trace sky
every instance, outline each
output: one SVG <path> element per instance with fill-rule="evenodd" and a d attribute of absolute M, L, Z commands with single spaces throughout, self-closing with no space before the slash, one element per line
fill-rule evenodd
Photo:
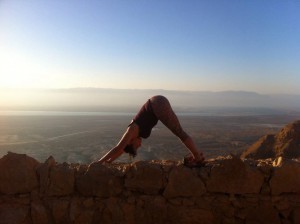
<path fill-rule="evenodd" d="M 253 0 L 249 1 L 231 0 L 150 0 L 106 0 L 88 0 L 84 1 L 74 0 L 53 0 L 49 1 L 37 0 L 0 0 L 0 89 L 43 88 L 72 88 L 85 87 L 123 89 L 155 89 L 205 91 L 216 91 L 237 90 L 252 91 L 264 94 L 300 94 L 300 0 L 277 0 L 269 1 Z"/>

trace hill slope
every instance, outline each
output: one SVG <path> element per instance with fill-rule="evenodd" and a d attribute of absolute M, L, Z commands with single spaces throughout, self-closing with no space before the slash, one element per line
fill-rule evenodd
<path fill-rule="evenodd" d="M 241 158 L 250 158 L 259 159 L 272 158 L 280 156 L 287 158 L 295 158 L 300 157 L 300 120 L 298 120 L 289 124 L 282 129 L 278 134 L 274 135 L 266 135 L 261 138 L 251 146 L 242 154 Z"/>

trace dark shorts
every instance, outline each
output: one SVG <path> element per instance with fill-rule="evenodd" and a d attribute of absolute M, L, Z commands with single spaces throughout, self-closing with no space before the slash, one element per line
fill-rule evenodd
<path fill-rule="evenodd" d="M 167 98 L 163 96 L 158 95 L 151 98 L 150 100 L 153 111 L 157 118 L 169 129 L 177 136 L 182 140 L 180 141 L 184 141 L 189 137 L 187 134 L 182 128 L 179 121 L 170 104 Z"/>

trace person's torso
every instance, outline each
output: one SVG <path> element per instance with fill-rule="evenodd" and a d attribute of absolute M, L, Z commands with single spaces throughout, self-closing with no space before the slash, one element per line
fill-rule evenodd
<path fill-rule="evenodd" d="M 139 127 L 139 136 L 143 138 L 147 138 L 150 136 L 152 129 L 158 122 L 158 120 L 152 109 L 151 102 L 149 99 L 142 107 L 138 113 L 133 120 Z"/>

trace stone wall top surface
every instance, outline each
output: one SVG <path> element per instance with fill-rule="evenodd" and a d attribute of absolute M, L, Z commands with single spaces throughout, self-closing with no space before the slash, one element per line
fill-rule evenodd
<path fill-rule="evenodd" d="M 34 159 L 27 156 L 13 153 L 9 153 L 0 159 L 0 193 L 5 194 L 12 194 L 29 193 L 35 190 L 39 190 L 40 194 L 45 194 L 49 196 L 60 196 L 71 195 L 75 193 L 87 196 L 109 197 L 113 196 L 117 196 L 126 192 L 134 192 L 139 194 L 152 195 L 161 195 L 167 198 L 173 198 L 185 196 L 199 196 L 206 192 L 217 193 L 240 194 L 259 194 L 265 187 L 269 188 L 269 193 L 276 195 L 284 193 L 300 193 L 300 162 L 296 160 L 285 159 L 279 158 L 275 160 L 241 160 L 235 157 L 222 157 L 211 160 L 209 160 L 205 166 L 200 168 L 187 168 L 179 161 L 138 161 L 131 164 L 119 164 L 119 163 L 104 165 L 98 163 L 94 163 L 89 166 L 82 164 L 57 164 L 52 156 L 44 163 L 39 163 Z"/>

